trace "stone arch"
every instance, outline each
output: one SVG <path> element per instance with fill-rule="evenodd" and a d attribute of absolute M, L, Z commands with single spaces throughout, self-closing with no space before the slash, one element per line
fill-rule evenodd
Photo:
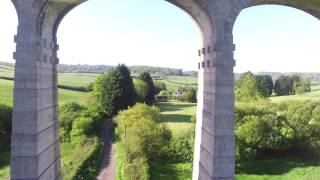
<path fill-rule="evenodd" d="M 285 0 L 252 0 L 249 5 L 248 7 L 259 5 L 264 5 L 268 4 L 281 5 L 292 7 L 303 11 L 315 17 L 320 20 L 320 2 L 312 1 L 314 2 L 308 1 L 310 2 L 306 1 L 293 0 L 289 1 Z"/>
<path fill-rule="evenodd" d="M 296 0 L 286 1 L 288 0 L 238 0 L 234 5 L 228 16 L 229 25 L 228 29 L 232 31 L 234 23 L 235 23 L 236 19 L 242 10 L 243 10 L 250 7 L 261 5 L 266 5 L 270 4 L 275 5 L 279 5 L 291 7 L 305 12 L 311 15 L 320 20 L 320 2 L 306 2 L 308 1 L 303 2 Z"/>

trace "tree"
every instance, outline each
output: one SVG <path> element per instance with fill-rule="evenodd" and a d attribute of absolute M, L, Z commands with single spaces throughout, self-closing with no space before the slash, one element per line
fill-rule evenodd
<path fill-rule="evenodd" d="M 196 103 L 197 101 L 197 93 L 195 88 L 189 88 L 186 93 L 185 93 L 183 98 L 185 98 L 183 99 L 189 102 Z"/>
<path fill-rule="evenodd" d="M 136 97 L 137 97 L 136 101 L 139 102 L 146 102 L 146 98 L 148 93 L 149 88 L 147 84 L 143 81 L 139 79 L 134 79 L 134 86 L 136 93 Z"/>
<path fill-rule="evenodd" d="M 292 77 L 293 81 L 293 90 L 294 94 L 301 94 L 306 92 L 310 92 L 311 90 L 311 83 L 310 79 L 301 77 L 302 76 L 297 75 L 293 75 Z"/>
<path fill-rule="evenodd" d="M 273 85 L 274 87 L 272 77 L 269 75 L 257 75 L 256 78 L 258 89 L 260 93 L 263 97 L 270 97 L 272 95 L 273 91 Z"/>
<path fill-rule="evenodd" d="M 160 81 L 155 81 L 155 86 L 156 92 L 154 93 L 158 94 L 162 91 L 165 91 L 166 89 L 166 84 L 164 82 Z"/>
<path fill-rule="evenodd" d="M 239 80 L 236 81 L 235 86 L 235 91 L 236 99 L 240 101 L 255 101 L 261 98 L 262 97 L 258 90 L 257 82 L 255 77 L 251 72 L 247 72 L 242 75 L 241 75 Z"/>
<path fill-rule="evenodd" d="M 93 90 L 94 95 L 99 103 L 101 107 L 107 115 L 112 116 L 116 115 L 120 110 L 126 109 L 130 106 L 135 105 L 136 95 L 132 79 L 130 73 L 129 69 L 124 65 L 118 65 L 116 68 L 103 75 L 99 76 L 95 82 L 94 87 L 94 92 Z"/>
<path fill-rule="evenodd" d="M 291 76 L 286 76 L 283 75 L 279 76 L 275 83 L 274 90 L 277 96 L 292 95 L 293 93 L 293 80 L 294 78 L 289 77 Z"/>
<path fill-rule="evenodd" d="M 143 81 L 147 84 L 148 88 L 148 92 L 147 94 L 145 103 L 149 104 L 149 105 L 154 103 L 155 99 L 156 91 L 154 83 L 150 74 L 151 73 L 145 72 L 141 72 L 143 73 L 139 74 L 137 78 Z"/>

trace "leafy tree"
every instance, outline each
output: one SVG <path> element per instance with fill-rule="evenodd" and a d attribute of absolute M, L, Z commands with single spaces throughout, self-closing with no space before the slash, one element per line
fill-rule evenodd
<path fill-rule="evenodd" d="M 156 94 L 158 94 L 162 91 L 168 90 L 166 88 L 166 84 L 163 82 L 159 81 L 155 81 L 155 84 Z"/>
<path fill-rule="evenodd" d="M 292 95 L 293 93 L 293 78 L 289 77 L 291 76 L 286 76 L 282 75 L 280 76 L 279 76 L 275 83 L 274 90 L 277 96 Z"/>
<path fill-rule="evenodd" d="M 194 103 L 198 102 L 197 101 L 197 93 L 195 88 L 189 88 L 185 94 L 183 95 L 183 99 L 186 101 Z"/>
<path fill-rule="evenodd" d="M 107 115 L 112 116 L 116 115 L 120 110 L 126 109 L 130 106 L 135 105 L 136 96 L 132 79 L 130 73 L 129 69 L 124 65 L 118 65 L 116 68 L 103 75 L 99 76 L 95 82 L 94 87 L 94 92 L 93 90 L 94 95 L 102 108 Z"/>
<path fill-rule="evenodd" d="M 261 98 L 262 97 L 258 89 L 257 82 L 255 77 L 251 72 L 247 72 L 242 75 L 241 75 L 239 80 L 236 81 L 235 86 L 235 91 L 236 99 L 239 101 L 255 101 Z"/>
<path fill-rule="evenodd" d="M 258 89 L 260 93 L 263 97 L 270 97 L 272 95 L 273 91 L 273 85 L 274 87 L 272 77 L 269 75 L 257 75 L 256 78 Z"/>
<path fill-rule="evenodd" d="M 311 90 L 311 83 L 310 79 L 306 78 L 304 78 L 298 75 L 294 75 L 293 77 L 292 75 L 293 81 L 293 88 L 294 94 L 301 94 L 306 92 L 310 92 Z"/>
<path fill-rule="evenodd" d="M 145 103 L 149 104 L 149 105 L 154 103 L 155 99 L 156 91 L 154 83 L 150 74 L 151 73 L 145 72 L 141 72 L 143 73 L 139 74 L 137 78 L 145 82 L 148 86 L 148 92 L 147 94 Z"/>
<path fill-rule="evenodd" d="M 139 102 L 146 102 L 146 99 L 148 92 L 149 89 L 147 84 L 143 81 L 139 79 L 134 79 L 133 84 L 134 82 L 134 86 L 136 93 L 137 98 L 136 101 Z"/>

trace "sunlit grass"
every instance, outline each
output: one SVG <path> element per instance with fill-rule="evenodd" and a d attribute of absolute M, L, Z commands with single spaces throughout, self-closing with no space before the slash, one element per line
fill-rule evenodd
<path fill-rule="evenodd" d="M 162 123 L 165 123 L 171 130 L 174 136 L 176 134 L 194 127 L 192 122 L 191 124 L 192 118 L 192 116 L 195 116 L 196 110 L 196 104 L 194 103 L 173 102 L 172 102 L 166 102 L 162 103 L 157 103 L 156 106 L 159 107 L 162 115 L 161 119 Z"/>

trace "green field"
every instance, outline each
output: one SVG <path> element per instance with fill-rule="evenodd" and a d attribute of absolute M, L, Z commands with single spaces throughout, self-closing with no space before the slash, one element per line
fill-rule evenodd
<path fill-rule="evenodd" d="M 170 82 L 176 84 L 194 85 L 197 85 L 198 83 L 198 79 L 197 77 L 187 76 L 166 76 L 166 78 L 165 79 Z"/>
<path fill-rule="evenodd" d="M 320 86 L 318 84 L 317 86 L 313 86 L 311 87 L 312 91 L 310 92 L 299 95 L 283 96 L 278 96 L 270 97 L 271 102 L 279 102 L 288 101 L 292 101 L 299 100 L 297 101 L 314 100 L 320 100 L 320 89 L 319 91 Z"/>
<path fill-rule="evenodd" d="M 60 85 L 76 87 L 85 87 L 89 85 L 91 83 L 95 81 L 95 79 L 101 74 L 89 73 L 59 73 L 58 78 L 58 84 Z"/>
<path fill-rule="evenodd" d="M 58 83 L 59 85 L 77 87 L 86 87 L 91 83 L 95 81 L 95 79 L 101 74 L 91 73 L 59 73 L 58 76 Z M 0 66 L 0 77 L 6 77 L 13 78 L 14 76 L 14 68 L 12 67 L 1 65 Z"/>
<path fill-rule="evenodd" d="M 173 135 L 174 135 L 181 132 L 193 127 L 193 123 L 191 123 L 192 116 L 194 116 L 196 112 L 196 104 L 194 103 L 181 103 L 177 102 L 175 103 L 171 102 L 168 102 L 164 103 L 159 103 L 155 105 L 160 109 L 162 115 L 161 119 L 163 123 L 167 124 L 168 126 L 172 131 Z"/>
<path fill-rule="evenodd" d="M 90 98 L 90 94 L 88 93 L 81 92 L 68 90 L 60 89 L 59 90 L 59 104 L 61 104 L 72 101 L 75 102 L 77 102 L 81 104 L 85 104 Z M 6 80 L 0 79 L 0 95 L 1 93 L 0 99 L 0 103 L 12 106 L 13 98 L 13 86 L 14 82 L 10 80 Z"/>

